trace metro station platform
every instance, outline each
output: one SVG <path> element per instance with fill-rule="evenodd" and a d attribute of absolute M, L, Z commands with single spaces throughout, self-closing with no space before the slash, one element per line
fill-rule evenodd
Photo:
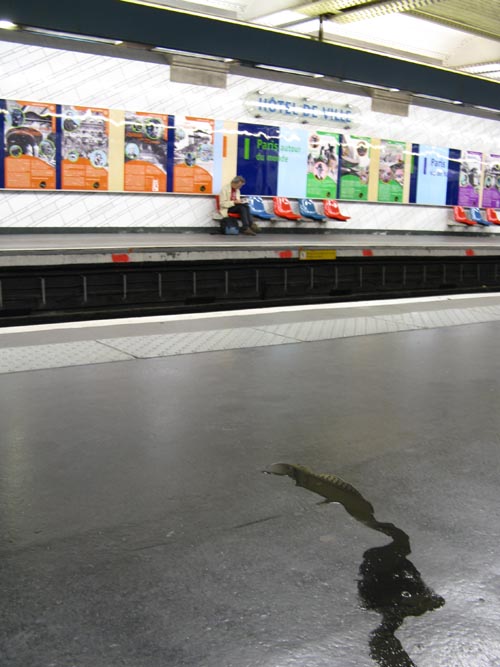
<path fill-rule="evenodd" d="M 480 667 L 500 665 L 498 567 L 499 412 L 496 405 L 500 389 L 500 296 L 492 294 L 163 317 L 140 320 L 52 324 L 0 330 L 0 591 L 0 654 L 2 667 L 76 666 L 81 667 L 438 667 Z M 300 464 L 310 470 L 297 486 L 289 477 L 263 473 L 277 463 Z M 326 497 L 307 487 L 312 473 L 328 475 L 326 488 L 331 504 L 319 504 Z"/>

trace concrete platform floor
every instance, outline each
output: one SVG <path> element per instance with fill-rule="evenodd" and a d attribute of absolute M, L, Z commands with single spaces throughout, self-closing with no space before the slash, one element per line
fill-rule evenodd
<path fill-rule="evenodd" d="M 73 250 L 131 249 L 148 248 L 174 249 L 185 248 L 208 250 L 220 247 L 275 246 L 306 247 L 373 247 L 420 248 L 424 247 L 449 249 L 473 246 L 497 250 L 500 245 L 500 235 L 497 239 L 496 229 L 481 228 L 472 230 L 462 225 L 456 233 L 430 234 L 381 233 L 360 230 L 356 232 L 342 229 L 329 230 L 324 233 L 298 233 L 281 229 L 279 233 L 261 233 L 254 237 L 238 236 L 227 236 L 217 233 L 195 232 L 145 233 L 57 233 L 0 234 L 0 253 L 16 251 L 57 250 L 61 252 Z"/>
<path fill-rule="evenodd" d="M 0 376 L 0 663 L 1 667 L 433 667 L 497 667 L 500 663 L 499 527 L 500 427 L 500 321 L 300 343 L 4 374 Z M 377 521 L 400 530 L 395 540 L 348 513 L 342 504 L 319 505 L 320 495 L 263 470 L 277 461 L 302 464 L 319 473 L 332 473 L 349 482 L 373 507 Z M 408 537 L 411 553 L 397 546 Z"/>

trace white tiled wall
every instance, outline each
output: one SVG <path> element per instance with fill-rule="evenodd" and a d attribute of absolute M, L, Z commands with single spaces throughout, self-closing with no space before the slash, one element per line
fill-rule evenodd
<path fill-rule="evenodd" d="M 99 106 L 107 108 L 153 111 L 161 113 L 195 115 L 219 119 L 253 121 L 245 112 L 242 101 L 247 93 L 260 89 L 283 95 L 301 96 L 338 103 L 350 103 L 360 111 L 359 120 L 353 131 L 362 135 L 490 152 L 500 149 L 500 122 L 412 106 L 407 119 L 370 111 L 371 99 L 281 83 L 260 81 L 229 75 L 227 89 L 223 90 L 169 82 L 169 66 L 0 42 L 0 98 Z M 213 201 L 211 197 L 140 194 L 17 192 L 0 191 L 0 227 L 62 228 L 153 227 L 212 227 Z M 420 230 L 439 231 L 445 229 L 450 216 L 449 209 L 441 208 L 377 204 L 343 203 L 341 208 L 352 217 L 349 228 L 385 230 Z M 347 224 L 328 222 L 333 227 Z"/>

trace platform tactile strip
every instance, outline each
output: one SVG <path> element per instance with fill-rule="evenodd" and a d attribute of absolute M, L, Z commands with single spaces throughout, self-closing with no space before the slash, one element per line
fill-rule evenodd
<path fill-rule="evenodd" d="M 277 334 L 249 327 L 230 329 L 223 329 L 195 332 L 158 335 L 137 336 L 106 339 L 100 340 L 105 344 L 138 358 L 150 358 L 221 350 L 257 347 L 298 342 L 294 339 L 285 338 L 284 334 Z"/>
<path fill-rule="evenodd" d="M 73 366 L 131 360 L 131 356 L 95 341 L 72 342 L 5 348 L 0 349 L 0 373 L 6 373 Z"/>
<path fill-rule="evenodd" d="M 392 313 L 359 317 L 332 317 L 327 319 L 256 326 L 180 333 L 109 338 L 89 341 L 34 345 L 22 347 L 0 348 L 0 373 L 6 373 L 119 361 L 125 361 L 135 358 L 145 359 L 223 350 L 239 349 L 336 339 L 341 338 L 480 323 L 500 320 L 500 306 L 482 306 L 465 308 L 441 308 Z"/>

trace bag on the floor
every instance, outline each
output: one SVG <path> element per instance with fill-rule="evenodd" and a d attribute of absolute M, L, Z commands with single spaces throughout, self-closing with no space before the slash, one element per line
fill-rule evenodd
<path fill-rule="evenodd" d="M 236 220 L 230 217 L 224 217 L 220 222 L 221 230 L 223 234 L 228 235 L 239 235 L 239 227 Z"/>

